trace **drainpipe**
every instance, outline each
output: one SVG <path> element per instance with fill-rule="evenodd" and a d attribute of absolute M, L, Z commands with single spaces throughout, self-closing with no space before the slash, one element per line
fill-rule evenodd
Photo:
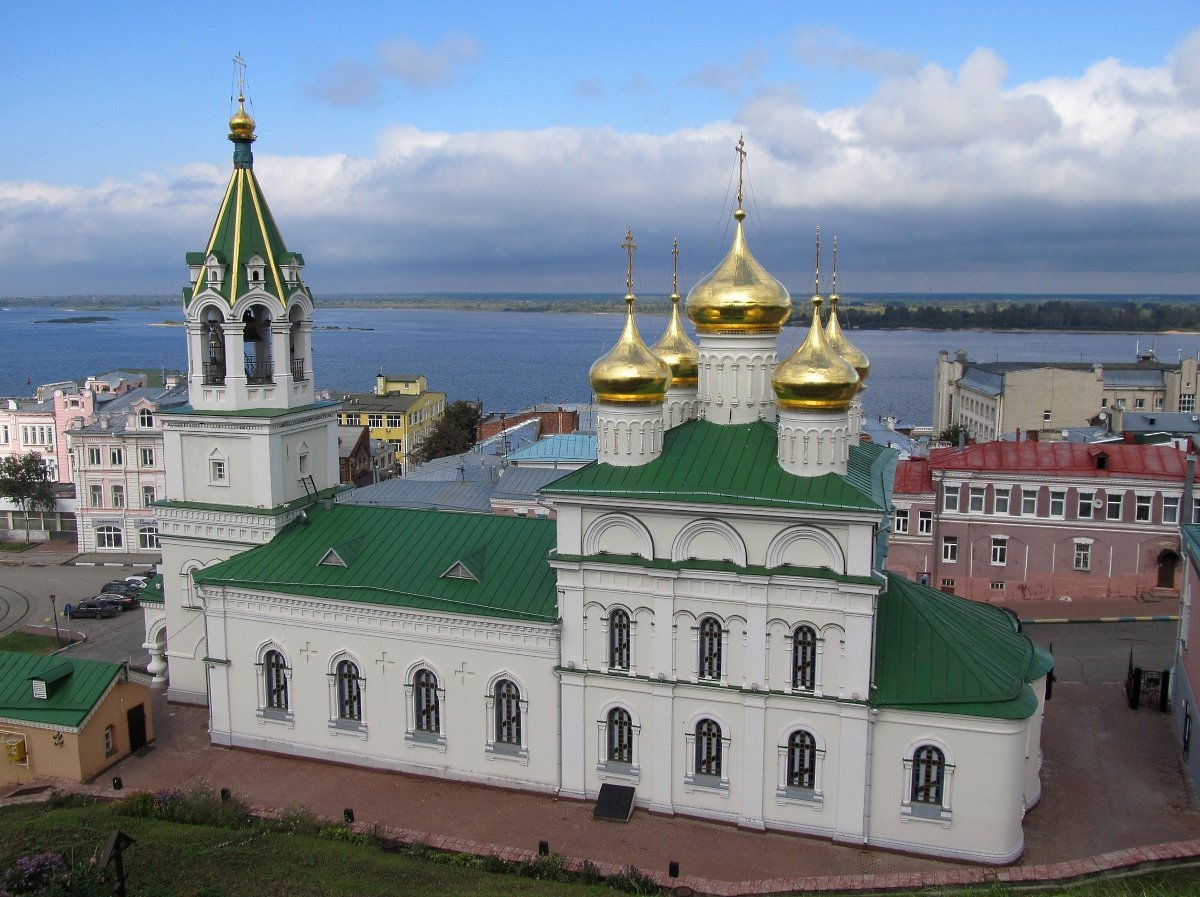
<path fill-rule="evenodd" d="M 1186 467 L 1185 480 L 1182 501 L 1183 506 L 1180 518 L 1181 522 L 1187 524 L 1194 523 L 1192 506 L 1195 478 L 1196 455 L 1189 453 L 1186 458 Z"/>

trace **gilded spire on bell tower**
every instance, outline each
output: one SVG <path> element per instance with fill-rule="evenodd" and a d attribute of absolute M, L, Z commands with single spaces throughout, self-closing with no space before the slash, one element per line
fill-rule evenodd
<path fill-rule="evenodd" d="M 832 291 L 829 297 L 830 306 L 829 317 L 826 328 L 826 339 L 830 346 L 851 364 L 858 374 L 860 382 L 860 390 L 865 389 L 865 384 L 870 372 L 870 362 L 866 355 L 845 337 L 838 318 L 837 307 L 840 298 L 837 291 L 837 238 L 835 235 L 833 243 L 833 258 Z"/>
<path fill-rule="evenodd" d="M 229 119 L 229 130 L 228 139 L 235 144 L 234 157 L 235 165 L 241 167 L 252 167 L 252 158 L 250 144 L 256 140 L 255 131 L 256 125 L 254 119 L 245 111 L 245 73 L 246 63 L 239 52 L 233 59 L 236 71 L 238 108 Z"/>
<path fill-rule="evenodd" d="M 682 325 L 679 312 L 681 297 L 678 290 L 678 237 L 673 240 L 673 291 L 671 297 L 671 315 L 666 329 L 661 339 L 652 347 L 652 351 L 667 364 L 671 371 L 671 387 L 694 389 L 698 382 L 698 348 L 688 336 Z"/>

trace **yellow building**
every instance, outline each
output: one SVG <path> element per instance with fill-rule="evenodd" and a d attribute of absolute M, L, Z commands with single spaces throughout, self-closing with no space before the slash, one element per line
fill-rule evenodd
<path fill-rule="evenodd" d="M 445 393 L 428 390 L 424 375 L 382 374 L 376 376 L 376 385 L 373 393 L 357 393 L 343 396 L 339 420 L 342 426 L 367 426 L 371 438 L 389 443 L 393 448 L 396 473 L 401 475 L 408 471 L 410 455 L 423 441 L 445 408 Z"/>

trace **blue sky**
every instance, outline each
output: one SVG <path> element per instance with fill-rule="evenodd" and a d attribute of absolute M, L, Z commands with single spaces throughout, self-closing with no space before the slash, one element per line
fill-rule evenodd
<path fill-rule="evenodd" d="M 0 57 L 8 138 L 0 143 L 0 295 L 94 292 L 171 293 L 183 282 L 182 254 L 202 244 L 228 174 L 230 146 L 224 139 L 235 52 L 244 54 L 258 134 L 255 166 L 290 247 L 306 253 L 308 282 L 319 292 L 457 290 L 620 290 L 620 241 L 627 225 L 639 236 L 643 292 L 665 291 L 671 236 L 680 234 L 684 286 L 713 266 L 724 251 L 733 142 L 744 130 L 750 150 L 751 244 L 759 259 L 795 290 L 807 286 L 813 228 L 840 235 L 845 290 L 1200 292 L 1200 12 L 1195 3 L 849 3 L 824 9 L 805 4 L 559 3 L 351 4 L 331 15 L 328 5 L 248 3 L 227 6 L 59 3 L 0 7 Z"/>

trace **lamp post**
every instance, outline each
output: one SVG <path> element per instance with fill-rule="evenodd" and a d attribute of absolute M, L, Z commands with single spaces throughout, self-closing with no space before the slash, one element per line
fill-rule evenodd
<path fill-rule="evenodd" d="M 56 636 L 56 643 L 58 648 L 61 649 L 62 645 L 55 603 L 56 596 L 51 593 L 50 599 L 54 621 Z"/>

